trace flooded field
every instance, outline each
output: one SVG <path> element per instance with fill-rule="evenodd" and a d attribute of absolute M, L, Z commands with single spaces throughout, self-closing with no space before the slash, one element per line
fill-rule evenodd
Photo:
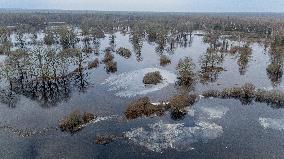
<path fill-rule="evenodd" d="M 209 90 L 221 90 L 227 88 L 240 87 L 247 83 L 253 84 L 256 88 L 269 91 L 274 90 L 283 90 L 284 82 L 281 75 L 270 74 L 267 68 L 275 59 L 263 40 L 256 41 L 229 40 L 225 35 L 220 37 L 219 41 L 220 45 L 216 47 L 205 41 L 205 31 L 196 31 L 186 40 L 157 44 L 148 39 L 143 38 L 137 43 L 133 42 L 133 36 L 128 32 L 117 32 L 113 34 L 106 34 L 104 38 L 86 42 L 79 29 L 75 29 L 78 35 L 79 40 L 73 47 L 79 49 L 70 57 L 61 52 L 64 57 L 52 55 L 51 51 L 56 50 L 54 54 L 63 50 L 59 44 L 48 46 L 44 44 L 39 47 L 30 43 L 30 35 L 26 34 L 25 48 L 31 49 L 31 55 L 27 62 L 32 64 L 20 67 L 31 72 L 17 75 L 13 74 L 14 68 L 6 67 L 9 60 L 20 61 L 26 60 L 19 55 L 11 59 L 6 55 L 1 55 L 2 72 L 6 78 L 1 78 L 0 105 L 0 155 L 4 158 L 148 158 L 258 158 L 284 158 L 284 112 L 283 105 L 275 105 L 253 101 L 245 103 L 238 99 L 226 98 L 205 98 L 202 93 Z M 153 104 L 166 101 L 173 96 L 185 92 L 198 94 L 196 103 L 181 112 L 165 111 L 160 115 L 154 115 L 133 119 L 126 118 L 125 113 L 128 103 L 143 97 L 147 96 Z M 84 125 L 82 129 L 75 133 L 62 132 L 58 126 L 59 121 L 73 111 L 92 112 L 97 118 Z M 195 76 L 194 82 L 188 88 L 178 84 L 179 73 L 177 66 L 184 57 L 190 57 L 194 66 L 192 71 Z M 146 73 L 159 71 L 162 77 L 162 82 L 155 85 L 145 85 L 142 80 Z M 11 34 L 11 38 L 14 45 L 11 49 L 16 51 L 20 47 L 15 34 Z M 130 50 L 131 54 L 124 55 L 117 52 L 118 48 L 125 48 Z M 44 33 L 38 31 L 36 42 L 43 42 Z M 164 65 L 161 65 L 161 56 L 165 56 L 171 61 Z M 48 71 L 42 76 L 29 76 L 30 74 L 37 75 Z M 112 57 L 105 57 L 108 51 Z M 233 51 L 237 46 L 240 51 Z M 46 62 L 52 63 L 45 67 Z M 222 44 L 227 46 L 226 51 Z"/>

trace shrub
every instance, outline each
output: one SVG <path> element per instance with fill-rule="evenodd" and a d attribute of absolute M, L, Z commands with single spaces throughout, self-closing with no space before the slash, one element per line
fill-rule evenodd
<path fill-rule="evenodd" d="M 88 64 L 88 69 L 90 69 L 95 68 L 99 66 L 99 60 L 97 57 L 94 61 Z"/>
<path fill-rule="evenodd" d="M 255 86 L 253 84 L 248 83 L 244 84 L 242 87 L 238 87 L 228 88 L 224 89 L 221 93 L 221 96 L 224 98 L 253 98 L 255 94 Z"/>
<path fill-rule="evenodd" d="M 143 83 L 146 84 L 155 84 L 155 85 L 161 82 L 162 81 L 162 77 L 159 71 L 154 71 L 156 72 L 151 72 L 146 74 L 143 79 Z"/>
<path fill-rule="evenodd" d="M 279 75 L 283 74 L 282 67 L 282 65 L 277 63 L 273 63 L 269 64 L 266 70 L 268 71 L 266 72 L 272 75 Z"/>
<path fill-rule="evenodd" d="M 107 51 L 106 50 L 103 61 L 105 63 L 112 61 L 114 58 L 114 57 L 111 52 Z"/>
<path fill-rule="evenodd" d="M 283 106 L 284 104 L 284 93 L 280 91 L 275 90 L 271 91 L 259 90 L 257 90 L 255 95 L 256 99 L 254 99 L 258 102 L 266 102 L 267 104 L 271 104 L 279 106 Z"/>
<path fill-rule="evenodd" d="M 117 71 L 117 62 L 115 62 L 111 60 L 112 61 L 109 61 L 105 63 L 106 67 L 106 71 L 109 72 L 113 73 Z"/>
<path fill-rule="evenodd" d="M 93 114 L 89 113 L 84 113 L 84 115 L 82 116 L 79 111 L 76 111 L 71 113 L 62 120 L 61 120 L 59 124 L 59 128 L 63 131 L 65 131 L 73 133 L 80 130 L 82 125 L 87 123 L 94 119 L 95 118 Z"/>
<path fill-rule="evenodd" d="M 164 110 L 165 109 L 160 106 L 156 106 L 150 103 L 150 101 L 148 97 L 145 97 L 141 98 L 136 101 L 129 103 L 125 112 L 126 113 L 124 113 L 127 119 L 133 119 L 144 116 L 150 116 L 154 114 L 161 115 L 159 114 L 163 114 Z"/>
<path fill-rule="evenodd" d="M 177 95 L 172 97 L 169 102 L 169 103 L 171 110 L 176 111 L 178 111 L 182 110 L 186 107 L 192 105 L 196 102 L 197 96 L 196 94 L 186 95 L 188 94 L 180 94 L 182 95 Z"/>
<path fill-rule="evenodd" d="M 88 123 L 95 119 L 95 116 L 91 113 L 85 112 L 82 117 L 84 123 Z"/>
<path fill-rule="evenodd" d="M 64 119 L 62 120 L 61 121 L 59 124 L 60 129 L 63 131 L 75 132 L 79 130 L 79 127 L 82 123 L 83 125 L 82 115 L 81 117 L 80 112 L 76 111 L 71 113 Z"/>
<path fill-rule="evenodd" d="M 194 83 L 195 79 L 195 73 L 193 71 L 195 67 L 194 63 L 193 63 L 191 58 L 187 57 L 184 57 L 186 58 L 180 60 L 177 67 L 178 75 L 178 84 L 181 85 L 185 86 L 192 85 Z"/>
<path fill-rule="evenodd" d="M 253 98 L 255 95 L 255 86 L 253 84 L 247 83 L 245 84 L 241 87 L 242 91 L 241 97 L 244 98 Z"/>
<path fill-rule="evenodd" d="M 215 97 L 220 97 L 220 93 L 221 94 L 219 91 L 215 90 L 210 90 L 203 92 L 203 94 L 202 95 L 206 98 L 212 97 L 217 98 Z"/>
<path fill-rule="evenodd" d="M 128 49 L 122 47 L 120 48 L 116 51 L 119 55 L 120 55 L 126 58 L 130 58 L 131 54 L 131 51 Z"/>
<path fill-rule="evenodd" d="M 171 61 L 166 55 L 162 55 L 160 58 L 160 65 L 163 66 L 167 65 L 171 63 Z"/>

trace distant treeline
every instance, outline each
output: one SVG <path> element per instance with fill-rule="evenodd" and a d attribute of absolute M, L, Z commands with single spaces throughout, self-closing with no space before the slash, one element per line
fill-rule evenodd
<path fill-rule="evenodd" d="M 27 10 L 3 9 L 0 12 L 0 26 L 6 26 L 25 25 L 29 28 L 42 29 L 46 27 L 51 22 L 65 22 L 65 23 L 77 26 L 88 25 L 90 26 L 106 24 L 114 28 L 121 27 L 131 27 L 138 23 L 148 27 L 143 24 L 151 24 L 155 23 L 161 27 L 171 30 L 179 27 L 191 30 L 209 30 L 232 31 L 270 35 L 273 30 L 277 30 L 277 34 L 283 30 L 284 18 L 284 14 L 278 13 L 166 13 L 144 12 L 114 12 L 92 11 L 74 11 L 52 10 Z"/>

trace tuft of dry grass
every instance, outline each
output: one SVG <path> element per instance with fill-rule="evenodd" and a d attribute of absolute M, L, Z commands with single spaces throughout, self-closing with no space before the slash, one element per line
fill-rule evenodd
<path fill-rule="evenodd" d="M 188 106 L 190 106 L 194 104 L 195 103 L 197 99 L 197 95 L 195 94 L 188 95 L 186 94 L 181 94 L 179 95 L 173 96 L 169 101 L 169 103 L 171 110 L 176 111 L 180 111 L 187 107 Z"/>
<path fill-rule="evenodd" d="M 143 83 L 146 84 L 152 84 L 157 85 L 155 84 L 161 83 L 162 79 L 163 80 L 161 75 L 159 71 L 154 71 L 156 72 L 151 72 L 146 74 L 143 79 Z"/>
<path fill-rule="evenodd" d="M 82 116 L 79 111 L 75 111 L 71 113 L 62 120 L 61 120 L 59 124 L 59 128 L 63 131 L 65 131 L 73 133 L 78 131 L 82 128 L 80 126 L 89 122 L 94 119 L 95 119 L 95 116 L 93 114 L 89 113 L 84 113 Z"/>
<path fill-rule="evenodd" d="M 203 92 L 203 94 L 202 95 L 206 98 L 212 97 L 216 98 L 221 96 L 221 92 L 217 90 L 210 90 Z"/>
<path fill-rule="evenodd" d="M 152 104 L 151 103 L 149 98 L 147 97 L 143 97 L 133 102 L 129 103 L 125 112 L 126 113 L 124 113 L 127 119 L 135 119 L 143 116 L 147 116 L 148 117 L 155 114 L 160 115 L 161 113 L 162 115 L 165 110 L 160 106 L 156 106 Z"/>

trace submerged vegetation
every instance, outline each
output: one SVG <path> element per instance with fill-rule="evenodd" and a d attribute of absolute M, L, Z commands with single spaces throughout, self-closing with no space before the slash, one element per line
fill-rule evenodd
<path fill-rule="evenodd" d="M 273 90 L 267 91 L 269 90 L 256 89 L 255 86 L 249 83 L 245 83 L 242 87 L 236 87 L 223 89 L 222 91 L 215 90 L 211 90 L 205 91 L 202 95 L 206 98 L 210 97 L 221 98 L 233 98 L 238 99 L 244 104 L 248 104 L 252 102 L 253 99 L 257 102 L 262 102 L 273 105 L 277 107 L 283 107 L 284 103 L 284 93 L 278 90 Z"/>

